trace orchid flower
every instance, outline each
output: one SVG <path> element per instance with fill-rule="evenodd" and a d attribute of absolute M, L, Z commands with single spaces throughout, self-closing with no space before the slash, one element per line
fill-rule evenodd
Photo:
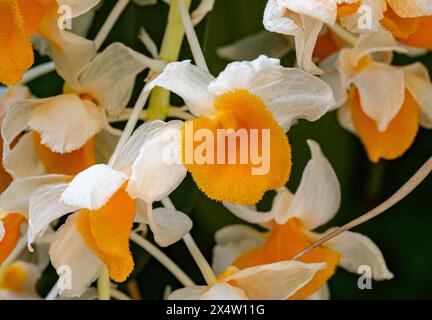
<path fill-rule="evenodd" d="M 317 120 L 334 106 L 334 99 L 329 87 L 317 78 L 297 69 L 281 67 L 279 60 L 262 56 L 251 62 L 238 62 L 229 64 L 223 72 L 216 78 L 204 70 L 192 65 L 189 61 L 178 62 L 169 64 L 160 75 L 147 86 L 147 91 L 156 86 L 163 87 L 181 96 L 192 114 L 198 118 L 187 122 L 177 133 L 182 136 L 182 145 L 177 147 L 182 153 L 182 164 L 188 169 L 199 188 L 211 199 L 242 204 L 249 204 L 258 202 L 266 191 L 283 186 L 289 178 L 291 166 L 291 149 L 285 133 L 298 119 Z M 202 151 L 203 146 L 198 144 L 194 137 L 204 132 L 213 136 L 217 144 L 221 144 L 224 137 L 217 136 L 220 130 L 248 133 L 246 138 L 251 139 L 252 131 L 269 131 L 269 155 L 262 155 L 270 161 L 267 174 L 250 174 L 256 169 L 252 163 L 242 164 L 238 160 L 235 164 L 227 163 L 224 151 L 212 150 Z M 204 162 L 197 161 L 195 156 L 203 152 Z M 160 135 L 154 135 L 155 141 L 167 138 Z M 210 143 L 211 137 L 200 137 L 206 143 Z M 217 163 L 208 157 L 212 155 L 219 159 Z M 259 141 L 263 140 L 264 134 L 259 133 Z M 243 151 L 237 150 L 237 157 Z"/>
<path fill-rule="evenodd" d="M 420 63 L 402 67 L 391 66 L 392 51 L 404 52 L 404 48 L 400 47 L 389 32 L 382 30 L 381 31 L 361 36 L 355 47 L 351 49 L 343 49 L 338 56 L 333 56 L 320 65 L 327 73 L 321 77 L 333 88 L 337 102 L 339 119 L 343 127 L 357 135 L 363 144 L 371 161 L 377 162 L 381 159 L 392 160 L 404 154 L 412 145 L 420 127 L 431 128 L 432 124 L 431 94 L 432 86 L 427 69 Z"/>
<path fill-rule="evenodd" d="M 265 213 L 257 211 L 256 207 L 235 205 L 227 203 L 223 204 L 233 213 L 248 222 L 263 224 L 271 229 L 265 233 L 260 233 L 250 227 L 242 226 L 229 226 L 222 229 L 215 235 L 217 244 L 214 250 L 213 267 L 218 274 L 228 266 L 233 265 L 241 270 L 254 266 L 291 259 L 323 235 L 312 230 L 328 223 L 335 215 L 340 205 L 341 192 L 340 187 L 336 174 L 317 143 L 309 140 L 312 157 L 305 169 L 299 187 L 294 195 L 285 187 L 278 190 L 270 211 Z M 373 278 L 377 280 L 391 279 L 393 275 L 388 269 L 381 252 L 375 244 L 367 237 L 358 233 L 350 232 L 345 232 L 324 245 L 314 249 L 300 258 L 301 262 L 312 263 L 326 262 L 326 268 L 318 272 L 310 282 L 289 298 L 294 299 L 305 299 L 320 291 L 327 290 L 324 286 L 335 272 L 338 265 L 351 272 L 358 273 L 358 267 L 362 265 L 370 266 Z"/>
<path fill-rule="evenodd" d="M 80 296 L 97 277 L 103 264 L 107 265 L 112 279 L 117 282 L 124 282 L 135 266 L 129 248 L 129 237 L 134 222 L 149 224 L 157 243 L 162 246 L 168 246 L 180 240 L 192 227 L 192 222 L 186 215 L 178 211 L 164 208 L 152 209 L 152 203 L 164 198 L 179 185 L 187 171 L 183 169 L 168 168 L 160 156 L 160 150 L 165 144 L 155 144 L 148 139 L 157 129 L 162 131 L 181 126 L 182 122 L 177 121 L 166 124 L 160 120 L 143 124 L 134 134 L 122 150 L 112 166 L 99 164 L 82 171 L 69 182 L 61 182 L 40 187 L 30 196 L 30 204 L 28 242 L 30 249 L 34 240 L 43 234 L 45 229 L 55 220 L 67 214 L 71 213 L 66 222 L 57 232 L 54 240 L 51 244 L 50 255 L 53 266 L 57 269 L 64 265 L 70 266 L 74 276 L 72 287 L 61 292 L 64 296 Z M 164 179 L 160 177 L 163 171 L 171 173 L 170 178 Z"/>
<path fill-rule="evenodd" d="M 97 55 L 76 74 L 71 70 L 67 77 L 64 94 L 48 98 L 24 100 L 14 104 L 8 111 L 5 116 L 2 127 L 4 167 L 14 177 L 20 177 L 44 173 L 75 174 L 85 169 L 99 161 L 105 161 L 106 155 L 110 153 L 120 131 L 111 128 L 107 120 L 107 116 L 115 116 L 121 113 L 126 107 L 132 93 L 136 75 L 150 65 L 155 68 L 150 60 L 119 43 L 114 43 Z M 10 144 L 21 136 L 15 146 L 11 151 Z M 30 131 L 22 135 L 26 131 Z"/>

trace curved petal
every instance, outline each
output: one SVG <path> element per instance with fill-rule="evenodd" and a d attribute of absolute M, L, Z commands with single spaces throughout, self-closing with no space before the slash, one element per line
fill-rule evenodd
<path fill-rule="evenodd" d="M 65 5 L 70 7 L 71 9 L 72 15 L 74 18 L 83 14 L 89 11 L 101 2 L 101 0 L 57 0 L 58 5 L 60 6 Z"/>
<path fill-rule="evenodd" d="M 94 210 L 98 209 L 104 206 L 108 201 L 124 183 L 128 180 L 128 175 L 113 169 L 106 165 L 102 164 L 98 164 L 93 166 L 86 170 L 81 172 L 71 181 L 69 185 L 63 193 L 60 200 L 65 204 L 83 209 Z"/>
<path fill-rule="evenodd" d="M 97 279 L 102 263 L 99 259 L 86 244 L 76 227 L 76 220 L 79 214 L 79 212 L 70 216 L 64 225 L 57 231 L 55 240 L 51 243 L 50 256 L 52 264 L 60 277 L 65 271 L 69 271 L 71 275 L 71 286 L 65 288 L 60 291 L 60 295 L 67 297 L 78 297 L 82 295 L 92 283 Z"/>
<path fill-rule="evenodd" d="M 278 5 L 286 9 L 302 15 L 305 15 L 319 20 L 331 25 L 336 22 L 337 12 L 337 2 L 344 2 L 342 1 L 328 1 L 306 0 L 277 0 Z"/>
<path fill-rule="evenodd" d="M 154 234 L 155 240 L 158 245 L 162 247 L 166 247 L 171 245 L 177 242 L 182 239 L 184 235 L 188 233 L 192 228 L 192 220 L 186 215 L 182 212 L 166 208 L 158 208 L 150 212 L 147 213 L 148 220 L 150 228 Z"/>
<path fill-rule="evenodd" d="M 251 223 L 260 224 L 265 223 L 271 221 L 274 217 L 274 211 L 265 212 L 261 212 L 257 210 L 255 205 L 248 206 L 242 205 L 238 205 L 227 202 L 224 202 L 223 205 L 232 213 L 236 216 L 243 220 Z"/>
<path fill-rule="evenodd" d="M 347 92 L 338 69 L 336 68 L 335 64 L 338 58 L 338 55 L 334 55 L 323 61 L 320 65 L 324 72 L 320 77 L 328 86 L 332 89 L 335 100 L 335 104 L 333 110 L 343 105 L 347 102 L 348 98 Z"/>
<path fill-rule="evenodd" d="M 176 290 L 169 295 L 168 300 L 199 300 L 200 298 L 209 288 L 208 286 L 195 286 L 191 287 L 187 287 L 180 289 Z"/>
<path fill-rule="evenodd" d="M 170 121 L 158 129 L 151 132 L 146 138 L 142 140 L 143 143 L 139 150 L 139 154 L 132 166 L 132 172 L 127 189 L 127 191 L 132 197 L 141 199 L 149 203 L 163 199 L 176 189 L 186 176 L 187 170 L 182 164 L 181 159 L 181 129 L 184 123 L 180 121 Z"/>
<path fill-rule="evenodd" d="M 189 60 L 186 61 L 176 62 L 168 64 L 160 75 L 146 86 L 146 90 L 151 90 L 157 86 L 162 87 L 171 91 L 183 98 L 191 113 L 197 116 L 202 116 L 213 117 L 215 113 L 213 104 L 215 96 L 209 92 L 207 88 L 208 86 L 214 78 L 211 74 L 200 68 L 191 64 Z"/>
<path fill-rule="evenodd" d="M 12 105 L 22 100 L 31 98 L 31 93 L 28 87 L 23 85 L 17 85 L 10 88 L 1 88 L 0 93 L 0 119 L 2 119 L 5 114 Z"/>
<path fill-rule="evenodd" d="M 421 111 L 421 125 L 426 128 L 432 129 L 432 85 L 427 68 L 419 62 L 414 64 L 403 68 L 405 75 L 405 80 L 406 86 L 408 90 L 414 99 L 420 107 Z"/>
<path fill-rule="evenodd" d="M 253 228 L 243 225 L 230 225 L 218 230 L 215 235 L 215 240 L 216 244 L 213 249 L 212 268 L 216 275 L 223 273 L 227 268 L 231 266 L 236 259 L 244 253 L 248 251 L 256 248 L 265 243 L 265 236 Z"/>
<path fill-rule="evenodd" d="M 140 54 L 120 43 L 113 43 L 102 52 L 95 57 L 84 69 L 79 76 L 78 80 L 81 90 L 89 94 L 97 100 L 99 106 L 103 107 L 110 116 L 115 116 L 121 113 L 126 107 L 131 97 L 135 82 L 136 76 L 147 67 L 157 68 L 149 65 L 146 60 L 142 59 Z"/>
<path fill-rule="evenodd" d="M 312 230 L 326 223 L 332 219 L 339 209 L 341 197 L 341 191 L 339 182 L 335 173 L 331 165 L 322 152 L 318 144 L 312 140 L 308 140 L 308 144 L 312 154 L 312 158 L 305 167 L 300 184 L 295 194 L 290 207 L 286 213 L 276 218 L 277 224 L 284 224 L 292 217 L 298 217 L 305 228 Z"/>
<path fill-rule="evenodd" d="M 12 177 L 17 178 L 21 178 L 33 176 L 37 176 L 47 174 L 46 170 L 37 153 L 34 142 L 33 134 L 31 132 L 25 134 L 20 138 L 18 142 L 6 157 L 3 161 L 3 165 L 6 170 L 10 173 Z"/>
<path fill-rule="evenodd" d="M 259 300 L 284 300 L 288 298 L 310 281 L 318 271 L 324 269 L 326 265 L 325 263 L 308 264 L 296 261 L 283 261 L 280 262 L 252 267 L 242 270 L 223 280 L 228 281 L 234 280 L 239 288 L 243 290 L 250 299 Z"/>
<path fill-rule="evenodd" d="M 370 118 L 374 120 L 380 132 L 385 132 L 392 120 L 394 119 L 401 109 L 405 99 L 405 80 L 403 70 L 385 64 L 377 63 L 372 63 L 369 67 L 354 77 L 352 81 L 358 89 L 362 108 L 366 115 Z"/>
<path fill-rule="evenodd" d="M 199 300 L 249 300 L 248 296 L 246 295 L 244 291 L 237 287 L 233 286 L 228 283 L 224 282 L 219 282 L 212 286 L 200 296 Z"/>
<path fill-rule="evenodd" d="M 101 131 L 104 125 L 104 120 L 103 111 L 91 102 L 87 100 L 82 100 L 78 95 L 72 94 L 64 94 L 49 99 L 34 109 L 30 117 L 29 122 L 30 128 L 41 134 L 41 143 L 57 153 L 68 153 L 81 148 L 88 140 Z"/>
<path fill-rule="evenodd" d="M 28 240 L 28 246 L 30 251 L 32 251 L 32 244 L 38 236 L 42 235 L 52 222 L 61 217 L 69 213 L 71 213 L 80 209 L 79 207 L 65 205 L 60 200 L 62 194 L 68 186 L 68 183 L 55 183 L 51 184 L 40 186 L 30 197 L 29 204 L 29 217 Z"/>
<path fill-rule="evenodd" d="M 15 179 L 9 186 L 0 196 L 0 218 L 8 213 L 19 213 L 28 218 L 29 208 L 29 199 L 32 193 L 36 191 L 40 186 L 52 183 L 61 182 L 66 182 L 70 177 L 63 175 L 45 175 L 47 176 L 31 177 Z"/>
<path fill-rule="evenodd" d="M 364 265 L 369 266 L 372 270 L 373 279 L 378 281 L 383 280 L 391 280 L 394 276 L 388 269 L 382 253 L 375 243 L 368 237 L 358 233 L 347 231 L 329 241 L 326 246 L 340 253 L 342 255 L 339 263 L 341 267 L 352 273 L 359 273 L 359 267 Z M 317 240 L 320 239 L 323 235 L 316 234 L 312 236 Z"/>
<path fill-rule="evenodd" d="M 337 110 L 337 117 L 340 124 L 344 129 L 350 132 L 355 135 L 356 134 L 354 124 L 352 120 L 350 108 L 348 104 L 345 104 Z"/>

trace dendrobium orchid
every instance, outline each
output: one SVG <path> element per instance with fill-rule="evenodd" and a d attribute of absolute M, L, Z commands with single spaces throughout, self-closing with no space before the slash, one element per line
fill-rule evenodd
<path fill-rule="evenodd" d="M 51 42 L 53 54 L 55 57 L 65 51 L 71 51 L 83 54 L 82 58 L 85 59 L 85 55 L 90 52 L 95 50 L 92 42 L 61 29 L 58 25 L 59 16 L 58 11 L 60 6 L 68 6 L 71 10 L 72 18 L 82 15 L 98 4 L 101 0 L 0 0 L 0 21 L 2 21 L 2 27 L 0 33 L 0 83 L 7 85 L 12 85 L 21 80 L 23 75 L 32 65 L 34 61 L 33 49 L 30 39 L 34 34 L 40 35 Z"/>
<path fill-rule="evenodd" d="M 182 121 L 174 121 L 168 124 L 161 121 L 154 121 L 145 124 L 137 130 L 122 150 L 112 166 L 100 164 L 92 166 L 76 175 L 71 182 L 46 185 L 33 192 L 30 198 L 30 206 L 28 240 L 30 248 L 33 241 L 55 220 L 69 213 L 75 212 L 68 217 L 67 221 L 57 232 L 56 239 L 51 243 L 50 255 L 53 266 L 57 269 L 64 265 L 70 266 L 73 273 L 72 288 L 63 290 L 62 294 L 66 296 L 79 296 L 96 279 L 103 264 L 107 265 L 111 277 L 114 281 L 123 282 L 133 270 L 134 264 L 129 248 L 129 238 L 134 221 L 148 224 L 153 232 L 157 243 L 162 246 L 168 246 L 180 240 L 192 227 L 192 222 L 186 215 L 178 211 L 164 208 L 152 209 L 152 203 L 163 199 L 180 184 L 186 173 L 185 169 L 167 168 L 160 155 L 156 153 L 164 144 L 155 145 L 149 138 L 157 128 L 158 132 L 169 131 L 174 127 L 180 128 Z M 161 179 L 159 175 L 168 170 L 171 174 L 169 179 Z M 151 159 L 144 163 L 143 159 Z"/>
<path fill-rule="evenodd" d="M 404 52 L 404 48 L 400 47 L 389 32 L 383 30 L 362 36 L 354 48 L 345 48 L 338 55 L 333 56 L 320 65 L 327 72 L 322 77 L 333 89 L 336 97 L 339 117 L 342 126 L 357 135 L 363 144 L 371 161 L 377 162 L 381 159 L 391 160 L 400 157 L 409 149 L 417 135 L 420 125 L 426 128 L 432 128 L 432 118 L 431 97 L 432 87 L 427 69 L 419 63 L 402 67 L 391 66 L 392 51 Z"/>
<path fill-rule="evenodd" d="M 235 205 L 227 203 L 223 204 L 233 213 L 248 222 L 263 224 L 271 229 L 266 233 L 260 233 L 249 227 L 237 225 L 225 227 L 216 234 L 217 245 L 214 249 L 213 269 L 218 273 L 223 272 L 227 266 L 233 265 L 241 270 L 254 266 L 286 260 L 290 260 L 322 236 L 313 230 L 329 222 L 339 209 L 341 195 L 339 182 L 335 173 L 316 142 L 308 141 L 312 156 L 304 171 L 299 187 L 294 195 L 285 187 L 278 190 L 270 211 L 265 213 L 259 212 L 253 207 Z M 351 272 L 358 273 L 358 267 L 362 265 L 370 266 L 373 278 L 377 280 L 391 279 L 393 275 L 388 269 L 381 253 L 377 246 L 366 236 L 352 232 L 345 232 L 324 245 L 316 248 L 302 256 L 299 260 L 308 263 L 326 263 L 326 268 L 318 272 L 305 286 L 289 298 L 292 299 L 305 299 L 320 291 L 334 273 L 338 265 Z"/>
<path fill-rule="evenodd" d="M 269 0 L 265 11 L 263 20 L 265 28 L 270 31 L 295 36 L 297 60 L 298 65 L 303 69 L 314 74 L 321 74 L 322 70 L 317 67 L 312 60 L 318 37 L 324 25 L 333 26 L 339 21 L 341 25 L 351 32 L 358 33 L 377 32 L 383 27 L 392 32 L 395 37 L 400 41 L 407 45 L 420 48 L 431 49 L 432 45 L 428 37 L 428 30 L 432 25 L 432 5 L 429 1 L 415 0 L 328 0 L 323 1 L 311 0 Z M 321 45 L 323 41 L 328 45 L 328 39 L 320 38 Z M 331 38 L 331 45 L 338 44 Z"/>
<path fill-rule="evenodd" d="M 106 116 L 115 116 L 121 113 L 126 107 L 132 92 L 136 75 L 150 65 L 152 60 L 148 59 L 119 43 L 113 43 L 89 62 L 84 62 L 77 74 L 73 67 L 66 77 L 65 93 L 54 97 L 39 99 L 24 100 L 14 104 L 7 112 L 2 127 L 2 136 L 4 141 L 3 152 L 4 165 L 7 171 L 14 177 L 19 177 L 47 173 L 69 174 L 73 175 L 95 164 L 98 156 L 106 149 L 112 146 L 112 142 L 121 132 L 110 127 Z M 10 144 L 20 135 L 21 137 L 15 146 L 11 151 Z M 102 161 L 107 159 L 98 159 Z"/>
<path fill-rule="evenodd" d="M 304 263 L 296 261 L 283 261 L 275 263 L 255 266 L 241 270 L 232 266 L 227 268 L 218 278 L 218 282 L 211 286 L 200 286 L 188 287 L 174 291 L 168 299 L 177 300 L 283 300 L 287 299 L 303 287 L 321 270 L 325 268 L 325 263 Z"/>
<path fill-rule="evenodd" d="M 189 171 L 200 189 L 211 199 L 241 204 L 252 204 L 258 202 L 266 191 L 283 186 L 289 178 L 291 169 L 291 149 L 285 133 L 298 119 L 317 120 L 335 105 L 331 89 L 319 79 L 298 69 L 281 67 L 279 60 L 261 56 L 252 62 L 232 62 L 216 79 L 205 70 L 192 65 L 189 61 L 178 62 L 167 65 L 163 72 L 147 86 L 148 90 L 156 86 L 163 87 L 181 96 L 192 114 L 198 118 L 186 122 L 180 133 L 182 137 L 182 146 L 177 148 L 182 151 L 182 163 Z M 242 134 L 242 146 L 237 145 L 232 148 L 235 159 L 228 159 L 227 151 L 230 147 L 225 142 L 226 138 L 236 140 Z M 261 162 L 250 160 L 253 150 L 260 152 Z M 166 139 L 160 135 L 154 139 Z M 266 169 L 258 174 L 259 169 Z M 243 149 L 245 143 L 248 150 Z"/>

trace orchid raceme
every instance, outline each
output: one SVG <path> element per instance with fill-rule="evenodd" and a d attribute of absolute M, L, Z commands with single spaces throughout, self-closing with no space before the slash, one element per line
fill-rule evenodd
<path fill-rule="evenodd" d="M 164 87 L 181 96 L 185 100 L 190 112 L 198 118 L 186 123 L 182 131 L 182 162 L 189 171 L 200 189 L 211 199 L 241 204 L 252 204 L 258 202 L 266 191 L 283 186 L 289 178 L 291 167 L 291 149 L 285 133 L 298 119 L 317 120 L 335 105 L 331 89 L 320 80 L 300 70 L 281 67 L 279 60 L 261 56 L 252 62 L 238 62 L 230 64 L 217 78 L 186 61 L 169 64 L 159 76 L 149 84 L 148 89 L 158 86 Z M 226 136 L 219 135 L 225 129 L 231 138 L 246 132 L 242 144 L 246 144 L 250 153 L 261 150 L 261 163 L 252 163 L 248 158 L 248 151 L 236 146 L 235 159 L 227 159 L 226 151 L 229 146 L 225 144 Z M 257 133 L 256 141 L 254 146 L 253 132 Z M 249 185 L 255 185 L 252 190 Z"/>
<path fill-rule="evenodd" d="M 121 132 L 110 127 L 106 116 L 115 116 L 121 113 L 126 107 L 132 91 L 136 75 L 149 66 L 148 59 L 119 43 L 114 43 L 107 48 L 82 67 L 78 74 L 73 68 L 66 78 L 65 93 L 57 96 L 48 98 L 23 100 L 13 105 L 6 114 L 2 128 L 2 136 L 5 142 L 3 149 L 4 166 L 13 177 L 24 176 L 41 172 L 67 174 L 75 174 L 89 167 L 98 161 L 107 161 L 101 156 L 111 152 L 106 150 Z M 8 147 L 20 134 L 29 129 L 21 138 L 12 150 Z"/>
<path fill-rule="evenodd" d="M 261 234 L 249 227 L 243 226 L 229 226 L 219 231 L 216 235 L 217 244 L 214 250 L 214 258 L 213 265 L 216 272 L 223 272 L 224 268 L 232 264 L 241 270 L 258 265 L 291 259 L 321 236 L 313 230 L 329 222 L 334 216 L 339 208 L 341 195 L 340 186 L 335 173 L 316 142 L 309 141 L 312 157 L 305 168 L 300 185 L 294 195 L 286 188 L 279 189 L 273 203 L 271 211 L 264 213 L 250 207 L 234 205 L 226 203 L 225 206 L 238 216 L 248 222 L 264 224 L 270 227 L 269 233 Z M 313 279 L 289 298 L 294 299 L 304 299 L 325 289 L 326 282 L 332 277 L 338 265 L 351 272 L 357 273 L 359 265 L 369 265 L 372 270 L 372 275 L 375 280 L 383 280 L 390 279 L 394 276 L 388 269 L 381 253 L 377 246 L 366 236 L 352 232 L 346 232 L 325 245 L 312 250 L 299 260 L 308 263 L 326 263 L 326 268 L 316 273 Z"/>
<path fill-rule="evenodd" d="M 281 300 L 289 298 L 308 283 L 313 278 L 316 273 L 325 268 L 325 263 L 305 263 L 294 261 L 284 261 L 275 263 L 259 265 L 241 270 L 233 266 L 229 267 L 219 278 L 219 282 L 211 286 L 202 286 L 188 287 L 174 291 L 169 297 L 169 299 L 176 300 L 268 300 Z"/>
<path fill-rule="evenodd" d="M 377 162 L 381 159 L 391 160 L 400 157 L 409 149 L 417 135 L 420 126 L 431 128 L 432 119 L 431 98 L 432 86 L 428 72 L 422 64 L 418 63 L 402 67 L 396 67 L 389 64 L 392 58 L 392 51 L 405 52 L 387 31 L 383 31 L 362 36 L 359 41 L 353 49 L 343 49 L 338 56 L 333 56 L 320 65 L 327 72 L 321 78 L 332 86 L 336 96 L 339 118 L 342 126 L 358 136 L 363 144 L 371 161 Z"/>
<path fill-rule="evenodd" d="M 71 10 L 72 17 L 76 17 L 88 11 L 100 2 L 100 0 L 79 0 L 81 1 L 71 0 L 2 0 L 0 3 L 0 19 L 3 25 L 1 29 L 0 40 L 0 83 L 7 85 L 12 85 L 19 81 L 22 77 L 24 72 L 32 66 L 34 60 L 32 46 L 29 38 L 34 34 L 38 34 L 49 40 L 53 46 L 53 51 L 58 52 L 71 49 L 75 50 L 80 49 L 89 50 L 89 45 L 91 48 L 91 42 L 78 37 L 59 28 L 58 25 L 59 16 L 58 11 L 59 6 L 68 6 Z"/>
<path fill-rule="evenodd" d="M 129 248 L 129 237 L 134 221 L 149 225 L 158 244 L 162 246 L 168 246 L 180 240 L 192 227 L 192 223 L 188 217 L 179 211 L 162 208 L 152 210 L 152 203 L 166 197 L 183 179 L 186 171 L 179 166 L 177 170 L 170 168 L 171 178 L 162 180 L 158 175 L 167 168 L 162 159 L 155 157 L 155 152 L 164 145 L 155 145 L 147 138 L 157 130 L 171 130 L 182 125 L 180 121 L 165 124 L 161 120 L 145 124 L 135 132 L 114 163 L 112 167 L 102 164 L 93 166 L 81 172 L 69 183 L 60 183 L 44 186 L 33 192 L 30 201 L 30 212 L 28 237 L 29 245 L 55 220 L 66 214 L 74 212 L 60 229 L 51 245 L 50 253 L 51 261 L 55 268 L 59 268 L 63 265 L 69 265 L 74 275 L 72 288 L 61 292 L 66 296 L 80 296 L 96 278 L 103 263 L 107 265 L 112 279 L 118 282 L 124 282 L 133 269 L 134 264 Z M 152 162 L 143 162 L 145 158 L 150 158 Z"/>

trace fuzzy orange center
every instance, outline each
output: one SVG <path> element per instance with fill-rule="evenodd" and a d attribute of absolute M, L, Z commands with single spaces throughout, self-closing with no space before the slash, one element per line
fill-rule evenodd
<path fill-rule="evenodd" d="M 236 267 L 243 269 L 254 266 L 289 260 L 312 244 L 313 241 L 308 238 L 305 233 L 300 221 L 296 218 L 291 218 L 283 225 L 275 224 L 273 229 L 268 239 L 264 245 L 258 248 L 246 253 L 238 258 L 234 263 Z M 291 299 L 304 299 L 311 295 L 321 288 L 334 274 L 338 264 L 340 257 L 339 253 L 323 247 L 316 247 L 298 260 L 307 263 L 327 263 L 326 269 L 317 272 L 311 281 L 289 298 Z"/>
<path fill-rule="evenodd" d="M 183 162 L 192 175 L 199 188 L 211 199 L 239 204 L 252 204 L 257 202 L 261 199 L 265 192 L 283 186 L 288 180 L 291 169 L 291 149 L 287 137 L 261 99 L 246 90 L 237 90 L 222 95 L 216 99 L 215 104 L 217 115 L 214 119 L 200 117 L 187 123 L 183 129 Z M 229 148 L 229 138 L 218 133 L 222 130 L 231 129 L 230 138 L 234 137 L 234 148 Z M 196 161 L 196 155 L 204 157 L 210 156 L 215 161 L 203 163 Z M 199 133 L 205 131 L 209 133 L 212 139 L 195 139 Z M 260 174 L 254 173 L 254 169 L 267 166 L 268 170 Z M 252 160 L 252 151 L 261 157 L 261 163 Z M 240 133 L 244 133 L 243 137 L 239 137 Z M 202 148 L 205 144 L 209 148 Z M 194 128 L 189 130 L 191 124 Z M 230 162 L 230 157 L 235 161 Z"/>
<path fill-rule="evenodd" d="M 130 197 L 126 191 L 126 182 L 110 199 L 104 206 L 99 209 L 91 211 L 83 209 L 78 217 L 77 224 L 78 229 L 87 244 L 91 247 L 94 252 L 107 266 L 109 270 L 110 276 L 114 281 L 119 282 L 125 281 L 133 269 L 134 265 L 133 259 L 129 247 L 129 237 L 132 229 L 135 212 L 135 201 Z"/>
<path fill-rule="evenodd" d="M 339 17 L 343 17 L 351 15 L 357 13 L 361 5 L 361 0 L 356 1 L 358 2 L 352 3 L 346 3 L 338 4 L 337 11 L 337 16 Z"/>
<path fill-rule="evenodd" d="M 24 288 L 26 279 L 27 279 L 27 274 L 20 264 L 16 263 L 11 265 L 4 270 L 0 276 L 0 290 L 8 290 L 14 292 L 20 292 Z"/>

